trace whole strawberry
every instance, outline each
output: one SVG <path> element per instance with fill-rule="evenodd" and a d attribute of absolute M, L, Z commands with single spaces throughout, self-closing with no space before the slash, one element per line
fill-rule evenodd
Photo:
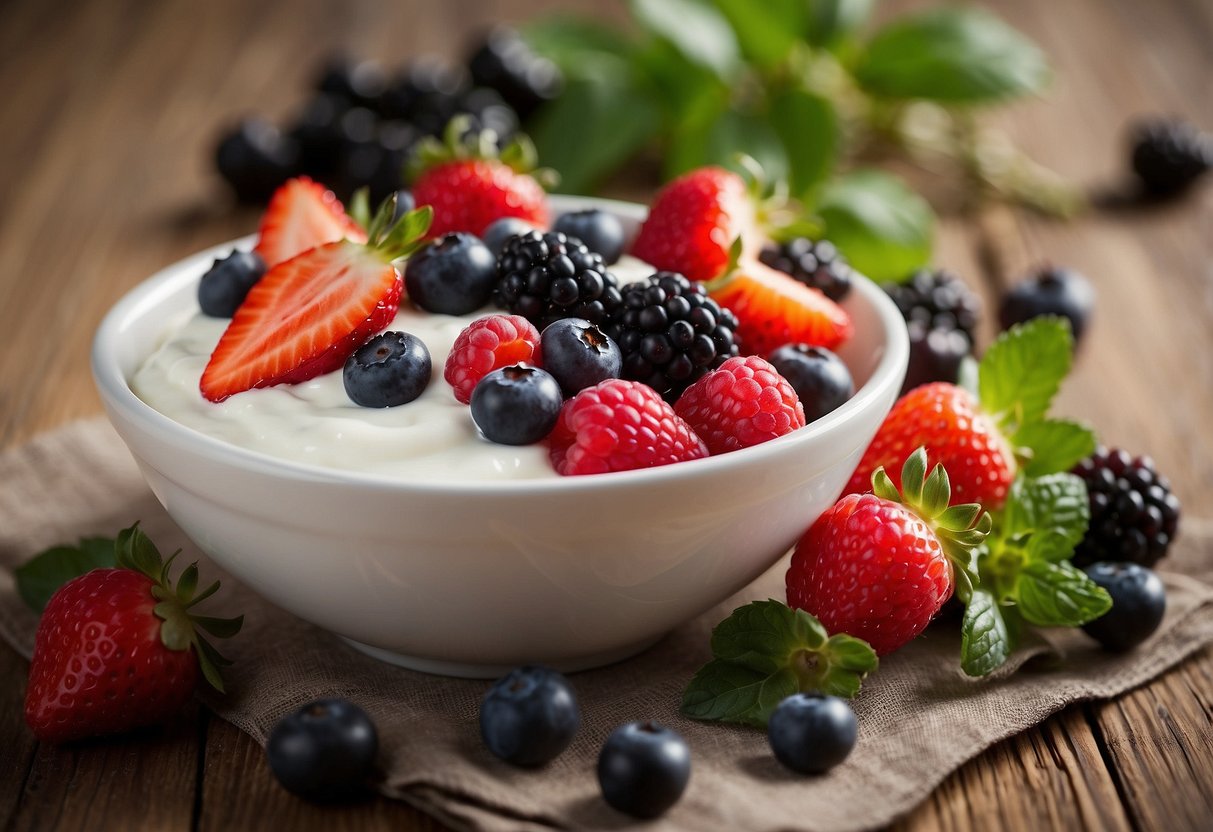
<path fill-rule="evenodd" d="M 442 143 L 435 139 L 424 140 L 418 147 L 411 170 L 413 177 L 412 192 L 417 206 L 431 205 L 435 214 L 428 236 L 433 239 L 452 232 L 468 232 L 480 236 L 494 221 L 507 217 L 516 217 L 536 227 L 544 228 L 550 224 L 544 187 L 532 172 L 536 154 L 528 138 L 521 134 L 497 156 L 493 131 L 468 134 L 469 122 L 466 117 L 458 117 L 449 123 Z"/>
<path fill-rule="evenodd" d="M 214 593 L 218 583 L 196 594 L 198 571 L 195 563 L 182 572 L 175 587 L 169 580 L 169 565 L 137 527 L 125 531 L 117 543 L 117 568 L 98 568 L 71 580 L 58 589 L 46 605 L 38 627 L 25 702 L 25 720 L 39 740 L 56 743 L 116 733 L 161 722 L 180 710 L 192 695 L 200 673 L 218 690 L 223 690 L 217 666 L 225 661 L 196 631 L 197 626 L 221 638 L 237 633 L 243 619 L 216 619 L 192 614 L 191 606 Z"/>
<path fill-rule="evenodd" d="M 845 633 L 868 641 L 879 656 L 891 653 L 921 633 L 953 592 L 954 569 L 967 570 L 973 548 L 983 540 L 991 528 L 991 517 L 976 504 L 950 505 L 949 475 L 939 463 L 927 477 L 927 453 L 922 447 L 909 456 L 900 474 L 905 490 L 901 494 L 882 468 L 872 476 L 873 493 L 847 495 L 820 516 L 799 541 L 786 577 L 787 604 L 816 616 L 831 633 Z"/>
<path fill-rule="evenodd" d="M 685 420 L 703 440 L 713 455 L 725 453 L 758 444 L 788 433 L 805 425 L 805 415 L 797 394 L 788 381 L 766 360 L 757 356 L 737 356 L 728 359 L 718 368 L 698 380 L 681 395 L 675 405 L 675 412 Z"/>

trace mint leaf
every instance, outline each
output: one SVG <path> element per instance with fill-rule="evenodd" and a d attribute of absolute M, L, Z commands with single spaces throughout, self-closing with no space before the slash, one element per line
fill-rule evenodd
<path fill-rule="evenodd" d="M 67 582 L 97 568 L 107 568 L 115 566 L 115 540 L 105 538 L 87 538 L 79 541 L 76 546 L 56 546 L 42 552 L 29 561 L 14 570 L 17 590 L 23 601 L 35 612 L 41 613 L 55 592 Z"/>
<path fill-rule="evenodd" d="M 987 589 L 973 588 L 969 594 L 962 623 L 961 667 L 964 672 L 971 676 L 984 676 L 1001 666 L 1009 657 L 1014 646 L 1007 622 L 994 596 Z"/>
<path fill-rule="evenodd" d="M 666 161 L 666 170 L 672 176 L 704 165 L 717 165 L 737 169 L 737 153 L 746 154 L 757 161 L 773 182 L 787 178 L 789 169 L 787 153 L 780 136 L 766 119 L 729 108 L 721 110 L 705 107 L 705 112 L 697 113 L 686 119 L 675 132 Z"/>
<path fill-rule="evenodd" d="M 554 62 L 565 76 L 585 76 L 595 68 L 595 64 L 605 58 L 623 63 L 634 47 L 633 40 L 620 30 L 603 25 L 598 21 L 573 17 L 554 16 L 534 19 L 520 29 L 522 36 L 536 53 Z"/>
<path fill-rule="evenodd" d="M 1013 484 L 1005 510 L 1005 536 L 1020 537 L 1027 534 L 1037 535 L 1051 533 L 1062 535 L 1071 552 L 1085 534 L 1089 520 L 1089 504 L 1086 486 L 1082 479 L 1072 474 L 1063 473 L 1018 480 Z"/>
<path fill-rule="evenodd" d="M 788 160 L 788 185 L 793 196 L 804 197 L 828 178 L 833 169 L 839 151 L 840 127 L 834 106 L 828 99 L 802 88 L 791 88 L 776 94 L 771 102 L 769 117 L 770 123 L 781 140 Z"/>
<path fill-rule="evenodd" d="M 926 263 L 930 256 L 935 217 L 926 201 L 894 176 L 875 170 L 858 170 L 834 180 L 824 189 L 817 211 L 825 225 L 825 234 L 844 254 L 854 267 L 876 281 L 897 280 Z"/>
<path fill-rule="evenodd" d="M 834 46 L 853 35 L 869 18 L 877 0 L 808 0 L 809 19 L 807 29 L 807 40 L 814 46 Z"/>
<path fill-rule="evenodd" d="M 978 104 L 1008 99 L 1040 90 L 1048 82 L 1050 74 L 1045 57 L 1039 48 L 1027 38 L 991 14 L 974 9 L 944 8 L 898 19 L 878 32 L 868 45 L 862 60 L 856 69 L 856 76 L 863 88 L 874 94 L 891 98 L 918 98 L 958 104 Z"/>
<path fill-rule="evenodd" d="M 1045 415 L 1064 378 L 1069 372 L 1072 360 L 1072 339 L 1068 319 L 1047 315 L 1015 326 L 1000 335 L 984 354 L 979 367 L 979 399 L 983 409 L 994 417 L 1002 431 L 1016 443 L 1016 433 L 1024 426 L 1041 420 Z"/>
<path fill-rule="evenodd" d="M 781 700 L 799 691 L 795 674 L 788 668 L 773 674 L 765 674 L 727 661 L 713 660 L 698 671 L 685 692 L 681 708 L 683 714 L 694 719 L 739 723 L 756 727 L 764 727 L 771 713 Z"/>
<path fill-rule="evenodd" d="M 1024 425 L 1016 432 L 1014 439 L 1017 449 L 1022 453 L 1027 450 L 1023 471 L 1029 478 L 1070 470 L 1080 461 L 1093 453 L 1097 443 L 1095 433 L 1088 427 L 1075 421 L 1058 419 L 1047 419 Z"/>
<path fill-rule="evenodd" d="M 631 0 L 630 5 L 634 17 L 644 29 L 674 45 L 691 62 L 709 69 L 723 80 L 731 79 L 741 65 L 737 38 L 725 17 L 717 9 L 697 0 Z"/>
<path fill-rule="evenodd" d="M 758 4 L 750 0 L 713 0 L 714 4 L 727 19 L 734 32 L 743 55 L 761 68 L 771 69 L 783 61 L 799 41 L 798 33 L 803 30 L 805 23 L 805 10 L 803 0 L 764 0 Z"/>
<path fill-rule="evenodd" d="M 1014 592 L 1020 614 L 1028 621 L 1039 626 L 1080 626 L 1106 613 L 1113 603 L 1105 590 L 1093 582 L 1085 573 L 1066 562 L 1054 562 L 1038 557 L 1027 562 L 1020 573 Z"/>
<path fill-rule="evenodd" d="M 716 658 L 742 665 L 759 672 L 771 673 L 788 665 L 788 654 L 795 649 L 820 650 L 826 643 L 830 635 L 816 618 L 801 610 L 794 610 L 774 600 L 754 602 L 739 608 L 713 630 L 711 641 L 712 652 Z"/>

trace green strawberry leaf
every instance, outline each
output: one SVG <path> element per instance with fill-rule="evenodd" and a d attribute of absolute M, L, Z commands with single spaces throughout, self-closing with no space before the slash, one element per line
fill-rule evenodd
<path fill-rule="evenodd" d="M 1028 534 L 1054 533 L 1062 536 L 1071 552 L 1085 534 L 1089 520 L 1089 506 L 1086 486 L 1082 479 L 1073 474 L 1061 473 L 1032 478 L 1018 478 L 1012 487 L 1004 512 L 1004 534 L 1008 537 L 1021 537 Z"/>
<path fill-rule="evenodd" d="M 154 544 L 137 523 L 132 526 L 119 532 L 115 544 L 117 566 L 137 571 L 155 580 L 159 580 L 164 566 L 163 558 Z"/>
<path fill-rule="evenodd" d="M 723 80 L 731 79 L 741 67 L 740 51 L 737 38 L 725 17 L 716 9 L 698 0 L 631 0 L 630 5 L 633 17 L 649 33 L 674 45 L 688 61 L 710 70 Z"/>
<path fill-rule="evenodd" d="M 873 170 L 858 170 L 833 180 L 823 190 L 817 210 L 825 226 L 825 234 L 860 272 L 877 281 L 900 279 L 929 260 L 934 230 L 934 215 L 928 203 L 900 180 L 884 172 Z"/>
<path fill-rule="evenodd" d="M 1067 562 L 1051 557 L 1036 556 L 1031 558 L 1022 569 L 1014 593 L 1020 614 L 1029 622 L 1038 626 L 1079 626 L 1101 616 L 1111 608 L 1112 602 L 1107 592 L 1095 583 L 1083 572 Z M 1045 535 L 1046 540 L 1057 536 Z"/>
<path fill-rule="evenodd" d="M 41 613 L 55 592 L 65 583 L 94 569 L 115 567 L 116 563 L 115 540 L 106 538 L 87 538 L 79 541 L 76 546 L 61 545 L 47 549 L 14 570 L 17 591 L 24 602 L 35 612 Z"/>
<path fill-rule="evenodd" d="M 993 594 L 985 589 L 974 586 L 968 594 L 962 625 L 961 664 L 963 672 L 971 676 L 985 676 L 1006 662 L 1014 647 L 1012 636 L 1003 612 Z"/>
<path fill-rule="evenodd" d="M 1016 433 L 1014 439 L 1018 451 L 1025 457 L 1022 469 L 1028 477 L 1037 477 L 1058 472 L 1069 471 L 1080 461 L 1093 453 L 1097 443 L 1094 431 L 1079 422 L 1060 419 L 1046 419 L 1023 425 Z"/>
<path fill-rule="evenodd" d="M 979 367 L 979 398 L 982 408 L 995 419 L 1003 433 L 1017 444 L 1017 432 L 1025 426 L 1042 420 L 1072 364 L 1072 338 L 1068 319 L 1047 315 L 1013 327 L 1000 335 L 984 354 Z"/>

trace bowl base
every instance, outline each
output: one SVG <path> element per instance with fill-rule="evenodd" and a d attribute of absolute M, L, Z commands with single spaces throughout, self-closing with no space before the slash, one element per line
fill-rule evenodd
<path fill-rule="evenodd" d="M 475 679 L 497 679 L 515 668 L 518 664 L 486 664 L 451 662 L 405 655 L 342 637 L 345 642 L 358 651 L 382 661 L 409 669 L 435 675 Z M 541 663 L 563 673 L 570 673 L 597 668 L 625 660 L 646 650 L 662 638 L 665 635 L 615 649 L 576 658 Z"/>

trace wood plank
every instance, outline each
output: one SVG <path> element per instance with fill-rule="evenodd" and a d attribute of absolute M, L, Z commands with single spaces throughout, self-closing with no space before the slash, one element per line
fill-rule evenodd
<path fill-rule="evenodd" d="M 14 680 L 0 688 L 0 749 L 2 749 L 3 761 L 0 765 L 0 828 L 7 829 L 17 810 L 34 757 L 37 744 L 24 722 L 25 679 L 28 672 L 28 662 L 5 643 L 0 642 L 0 679 Z"/>

